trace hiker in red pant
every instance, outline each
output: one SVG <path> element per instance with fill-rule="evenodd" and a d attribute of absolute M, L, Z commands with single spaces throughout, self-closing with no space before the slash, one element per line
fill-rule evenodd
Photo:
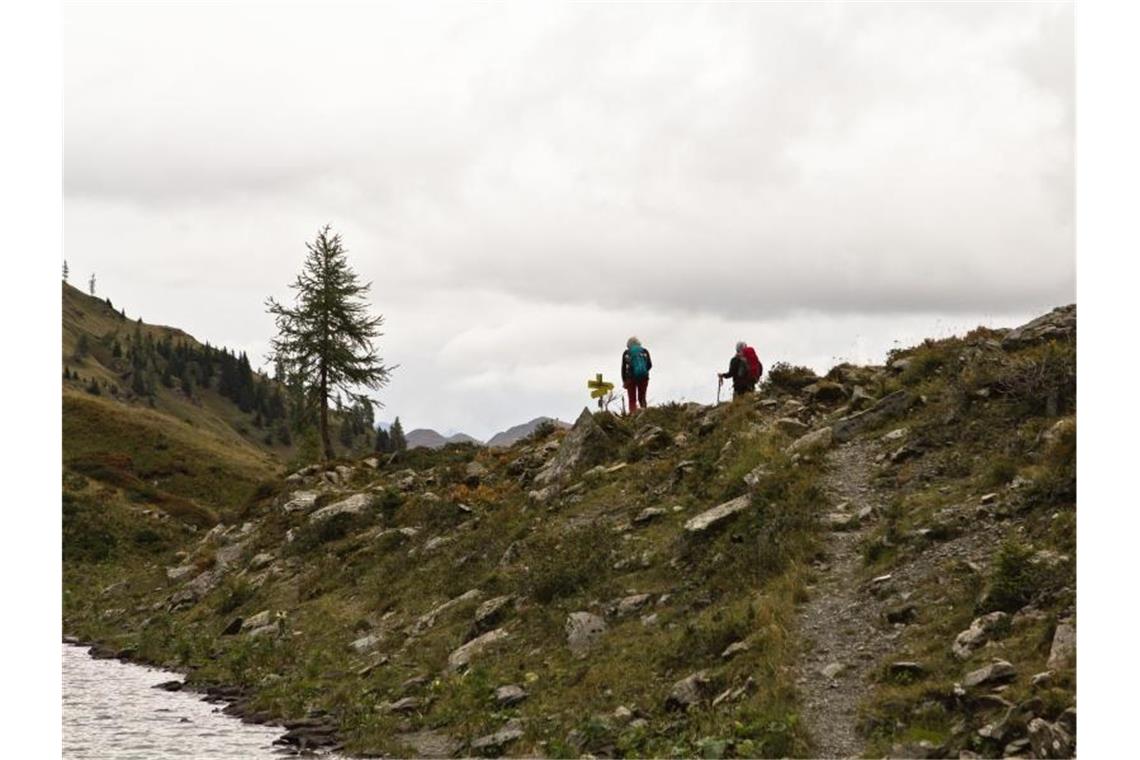
<path fill-rule="evenodd" d="M 641 344 L 638 338 L 630 337 L 627 342 L 627 347 L 622 356 L 621 373 L 623 384 L 628 393 L 630 414 L 636 411 L 639 403 L 643 410 L 646 406 L 646 394 L 649 374 L 652 364 L 650 354 Z"/>
<path fill-rule="evenodd" d="M 726 373 L 718 373 L 718 377 L 722 379 L 732 379 L 734 394 L 734 398 L 754 391 L 763 370 L 762 365 L 754 349 L 741 340 L 736 345 L 736 352 L 730 362 L 729 368 Z"/>

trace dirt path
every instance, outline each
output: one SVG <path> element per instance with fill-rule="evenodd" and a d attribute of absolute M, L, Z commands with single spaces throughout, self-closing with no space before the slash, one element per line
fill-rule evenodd
<path fill-rule="evenodd" d="M 857 529 L 829 532 L 825 545 L 826 559 L 817 566 L 817 582 L 800 611 L 800 631 L 806 645 L 797 680 L 803 699 L 803 718 L 815 742 L 816 756 L 837 759 L 861 755 L 863 745 L 856 732 L 857 708 L 869 688 L 872 670 L 890 653 L 898 634 L 885 622 L 882 605 L 861 582 L 861 542 L 875 526 L 882 504 L 872 482 L 874 450 L 866 443 L 853 442 L 832 451 L 828 457 L 831 466 L 823 481 L 826 492 L 834 505 L 847 504 L 843 511 L 853 515 L 869 505 L 877 514 L 863 521 Z"/>

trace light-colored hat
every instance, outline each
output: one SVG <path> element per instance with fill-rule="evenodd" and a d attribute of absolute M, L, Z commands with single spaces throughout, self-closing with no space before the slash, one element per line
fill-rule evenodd
<path fill-rule="evenodd" d="M 631 348 L 635 345 L 641 345 L 640 340 L 635 336 L 631 337 L 627 340 L 627 348 Z"/>
<path fill-rule="evenodd" d="M 736 352 L 741 352 L 746 347 L 746 343 L 743 341 L 738 341 L 735 346 Z"/>

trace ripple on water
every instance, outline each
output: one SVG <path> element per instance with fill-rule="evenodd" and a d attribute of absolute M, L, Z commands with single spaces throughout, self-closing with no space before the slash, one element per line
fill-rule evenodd
<path fill-rule="evenodd" d="M 86 648 L 63 645 L 63 756 L 68 759 L 89 760 L 150 760 L 161 757 L 188 757 L 205 760 L 241 758 L 281 757 L 271 744 L 283 731 L 279 728 L 246 724 L 223 714 L 191 692 L 169 692 L 151 687 L 179 675 L 112 660 L 97 660 L 88 656 Z"/>

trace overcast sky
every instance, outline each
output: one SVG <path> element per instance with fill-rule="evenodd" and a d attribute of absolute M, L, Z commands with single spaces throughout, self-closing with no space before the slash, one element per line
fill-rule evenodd
<path fill-rule="evenodd" d="M 387 319 L 380 353 L 398 368 L 384 392 L 380 418 L 482 437 L 540 414 L 572 419 L 589 400 L 584 382 L 598 371 L 615 378 L 626 337 L 638 334 L 655 358 L 648 399 L 712 401 L 737 339 L 754 343 L 767 366 L 782 360 L 825 370 L 839 361 L 880 362 L 891 347 L 962 332 L 979 324 L 1011 326 L 1075 298 L 1073 13 L 1071 4 L 457 5 L 259 5 L 65 7 L 65 254 L 77 286 L 95 271 L 99 293 L 149 322 L 174 325 L 263 362 L 274 327 L 263 300 L 284 299 L 318 228 L 327 222 L 343 235 L 351 263 L 372 288 L 374 308 Z"/>

